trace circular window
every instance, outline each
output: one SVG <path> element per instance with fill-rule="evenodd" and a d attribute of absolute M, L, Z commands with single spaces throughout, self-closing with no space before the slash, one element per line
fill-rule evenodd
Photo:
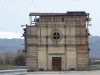
<path fill-rule="evenodd" d="M 55 39 L 59 39 L 60 38 L 60 34 L 58 32 L 54 32 L 53 35 L 54 40 Z"/>
<path fill-rule="evenodd" d="M 62 38 L 61 34 L 62 36 L 62 32 L 60 30 L 56 29 L 52 31 L 50 35 L 52 41 L 57 42 L 59 42 Z"/>

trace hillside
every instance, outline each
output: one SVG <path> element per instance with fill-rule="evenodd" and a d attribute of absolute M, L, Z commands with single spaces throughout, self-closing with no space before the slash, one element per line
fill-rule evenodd
<path fill-rule="evenodd" d="M 100 36 L 91 36 L 93 37 L 89 37 L 89 42 L 92 44 L 89 45 L 90 49 L 90 57 L 96 57 L 100 58 Z"/>
<path fill-rule="evenodd" d="M 24 46 L 20 44 L 23 44 L 24 42 L 24 40 L 22 39 L 0 39 L 0 53 L 9 51 L 14 52 L 15 52 L 19 49 L 24 49 Z"/>
<path fill-rule="evenodd" d="M 23 44 L 24 42 L 24 40 L 22 39 L 0 39 L 0 54 L 2 52 L 11 51 L 15 52 L 19 49 L 24 49 L 24 46 L 20 44 Z M 89 37 L 89 42 L 92 44 L 89 45 L 90 49 L 90 55 L 89 53 L 90 57 L 96 57 L 100 58 L 100 36 L 91 36 L 93 37 Z"/>

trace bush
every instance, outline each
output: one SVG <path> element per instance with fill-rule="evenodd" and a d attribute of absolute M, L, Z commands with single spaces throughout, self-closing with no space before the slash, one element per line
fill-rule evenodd
<path fill-rule="evenodd" d="M 14 65 L 17 66 L 25 66 L 25 56 L 21 54 L 21 55 L 16 56 L 14 61 Z"/>

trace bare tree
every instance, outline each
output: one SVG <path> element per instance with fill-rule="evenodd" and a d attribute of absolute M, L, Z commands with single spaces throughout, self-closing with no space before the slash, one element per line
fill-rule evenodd
<path fill-rule="evenodd" d="M 11 51 L 0 54 L 0 64 L 8 65 L 9 64 L 15 65 L 18 66 L 16 65 L 21 66 L 23 65 L 24 67 L 25 63 L 25 56 L 23 52 L 24 51 L 19 49 L 16 53 L 10 52 Z"/>
<path fill-rule="evenodd" d="M 14 56 L 15 56 L 13 52 L 5 52 L 3 55 L 3 59 L 5 64 L 12 64 L 14 60 Z"/>
<path fill-rule="evenodd" d="M 18 50 L 16 54 L 16 56 L 14 61 L 14 65 L 19 66 L 24 66 L 25 64 L 25 56 L 22 50 Z"/>

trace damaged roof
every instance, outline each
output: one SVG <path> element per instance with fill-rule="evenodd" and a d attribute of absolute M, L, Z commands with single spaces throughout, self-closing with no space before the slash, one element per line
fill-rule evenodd
<path fill-rule="evenodd" d="M 34 12 L 29 14 L 29 16 L 55 16 L 53 15 L 58 16 L 59 14 L 59 16 L 63 15 L 61 16 L 70 15 L 81 15 L 85 16 L 89 14 L 84 12 L 86 11 L 69 11 L 66 13 L 38 13 Z"/>

